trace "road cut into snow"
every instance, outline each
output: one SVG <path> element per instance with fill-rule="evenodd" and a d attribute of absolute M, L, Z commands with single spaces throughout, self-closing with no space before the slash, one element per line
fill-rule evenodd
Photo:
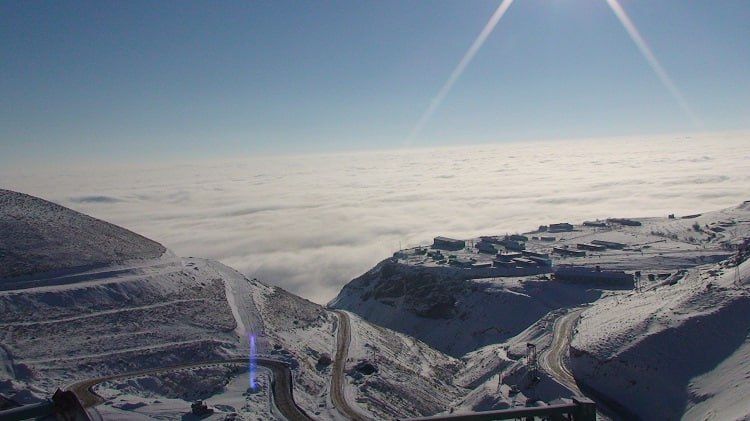
<path fill-rule="evenodd" d="M 263 321 L 260 311 L 254 299 L 254 290 L 257 289 L 257 284 L 238 272 L 218 262 L 211 262 L 211 268 L 216 270 L 217 274 L 224 282 L 227 301 L 237 324 L 235 331 L 240 338 L 243 344 L 249 344 L 251 335 L 256 340 L 256 353 L 264 353 L 267 348 L 266 342 L 259 339 L 265 335 Z"/>

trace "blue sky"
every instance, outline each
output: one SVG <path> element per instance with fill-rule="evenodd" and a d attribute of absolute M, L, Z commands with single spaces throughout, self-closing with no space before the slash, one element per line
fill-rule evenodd
<path fill-rule="evenodd" d="M 0 4 L 0 165 L 24 167 L 36 164 L 76 165 L 87 162 L 216 158 L 265 154 L 401 148 L 418 120 L 501 1 L 433 1 L 371 1 L 119 2 L 5 1 Z M 410 146 L 415 147 L 583 137 L 607 137 L 678 132 L 744 130 L 750 128 L 750 3 L 746 1 L 621 0 L 621 4 L 700 121 L 692 121 L 654 72 L 604 0 L 516 0 L 446 98 Z"/>

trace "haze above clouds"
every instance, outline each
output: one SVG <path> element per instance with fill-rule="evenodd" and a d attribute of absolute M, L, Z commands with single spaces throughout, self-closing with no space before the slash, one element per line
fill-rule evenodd
<path fill-rule="evenodd" d="M 47 173 L 1 174 L 3 187 L 32 194 L 123 226 L 164 244 L 180 255 L 214 258 L 260 280 L 275 284 L 320 304 L 332 299 L 343 285 L 401 247 L 430 244 L 433 236 L 442 235 L 461 238 L 528 231 L 542 224 L 619 216 L 631 217 L 694 213 L 732 206 L 748 199 L 750 180 L 749 134 L 734 134 L 686 137 L 670 136 L 601 140 L 539 142 L 432 149 L 239 159 L 228 162 L 210 162 L 146 168 L 81 169 Z"/>

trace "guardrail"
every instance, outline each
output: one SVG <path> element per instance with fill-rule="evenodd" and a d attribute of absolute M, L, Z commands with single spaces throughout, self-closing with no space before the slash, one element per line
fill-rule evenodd
<path fill-rule="evenodd" d="M 467 414 L 457 414 L 420 418 L 413 418 L 403 421 L 435 421 L 439 420 L 452 421 L 486 421 L 503 420 L 530 417 L 544 417 L 568 415 L 573 418 L 567 418 L 576 421 L 596 421 L 596 404 L 590 399 L 583 397 L 573 397 L 573 402 L 569 404 L 552 405 L 540 407 L 529 407 L 517 408 L 495 411 L 490 411 Z"/>

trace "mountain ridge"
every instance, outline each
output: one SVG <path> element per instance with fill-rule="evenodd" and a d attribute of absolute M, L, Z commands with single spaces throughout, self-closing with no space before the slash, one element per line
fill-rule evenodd
<path fill-rule="evenodd" d="M 336 356 L 339 319 L 328 309 L 276 287 L 250 278 L 223 264 L 206 259 L 177 257 L 152 240 L 43 200 L 15 192 L 3 191 L 0 215 L 14 237 L 4 243 L 5 259 L 20 258 L 29 274 L 3 279 L 0 285 L 0 393 L 28 404 L 47 398 L 47 391 L 84 380 L 135 372 L 152 373 L 99 384 L 94 390 L 106 399 L 94 409 L 105 418 L 149 419 L 180 418 L 195 398 L 230 403 L 216 407 L 215 420 L 235 413 L 246 419 L 271 419 L 278 413 L 268 392 L 274 377 L 260 367 L 253 375 L 239 367 L 199 367 L 201 362 L 230 360 L 249 361 L 252 355 L 273 360 L 290 367 L 295 403 L 318 419 L 341 420 L 341 413 L 330 401 L 331 366 L 319 363 L 324 355 Z M 367 419 L 430 415 L 447 409 L 447 403 L 461 396 L 461 389 L 449 379 L 462 364 L 408 336 L 372 325 L 352 314 L 351 346 L 347 355 L 342 356 L 344 397 Z M 160 367 L 196 365 L 191 369 L 159 374 Z M 364 375 L 357 370 L 361 364 L 375 366 L 377 372 Z M 246 387 L 251 375 L 261 388 L 255 392 Z M 21 236 L 28 228 L 34 234 L 28 242 Z M 60 232 L 71 241 L 57 241 Z M 437 382 L 432 374 L 441 373 Z"/>
<path fill-rule="evenodd" d="M 130 260 L 159 258 L 168 251 L 164 246 L 137 233 L 36 197 L 21 193 L 0 189 L 0 263 L 0 282 L 7 278 L 12 278 L 40 273 L 70 270 L 76 271 L 109 265 L 113 263 Z"/>

